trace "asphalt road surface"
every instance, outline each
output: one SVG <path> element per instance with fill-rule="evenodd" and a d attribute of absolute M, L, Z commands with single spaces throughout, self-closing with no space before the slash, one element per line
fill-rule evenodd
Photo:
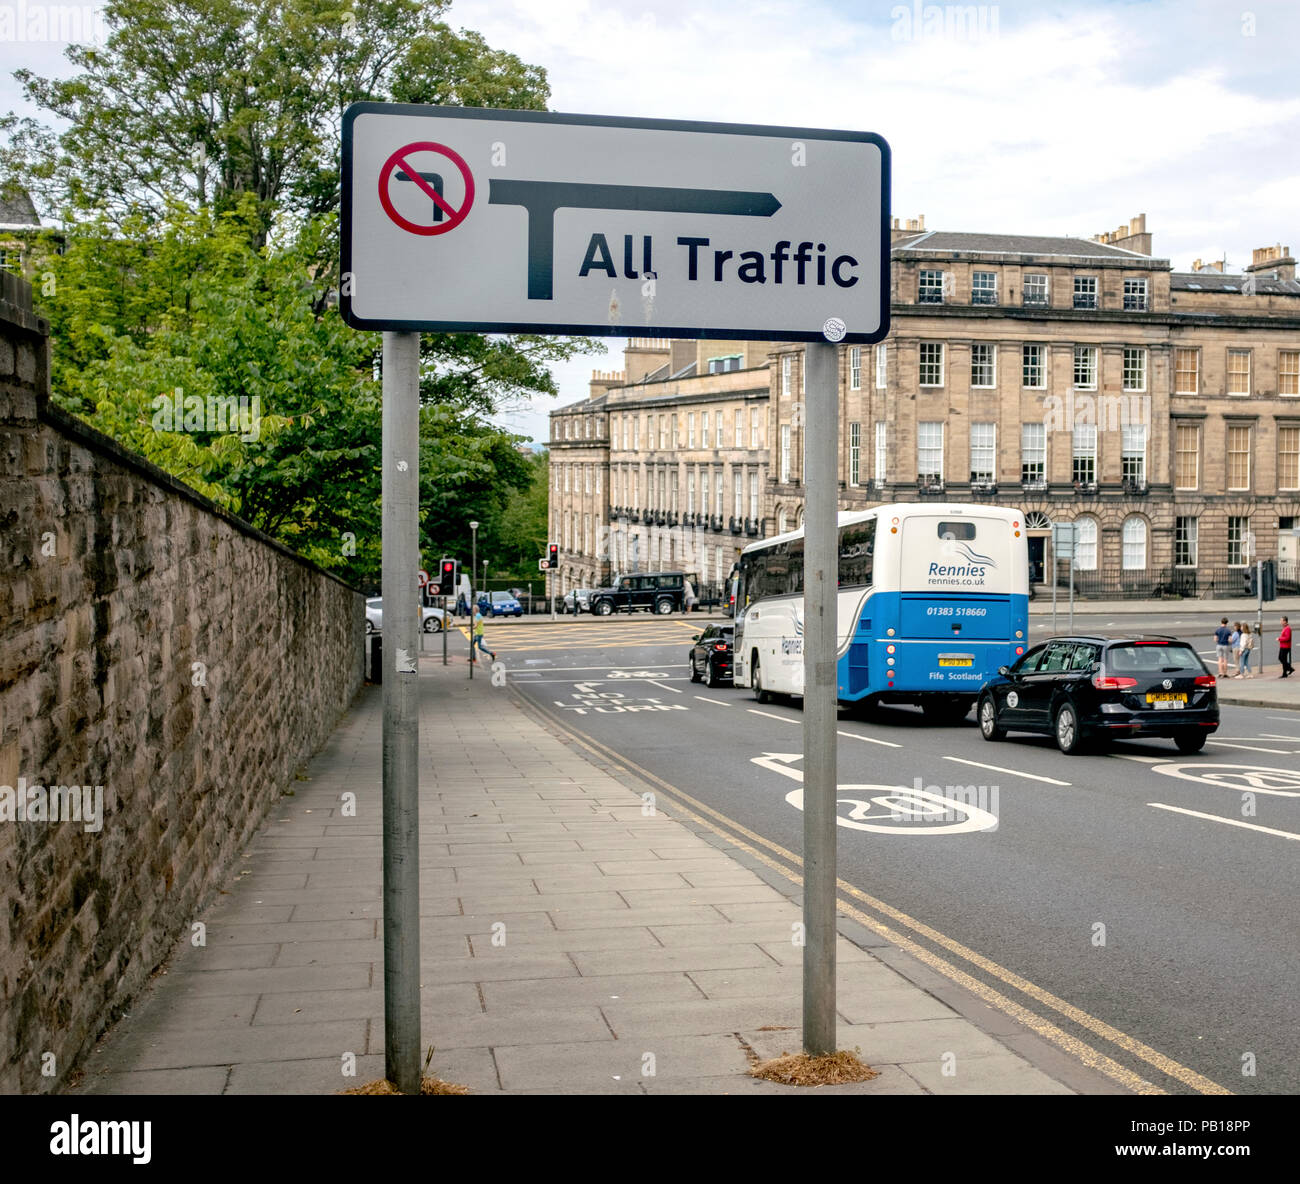
<path fill-rule="evenodd" d="M 911 706 L 840 717 L 838 857 L 842 904 L 899 934 L 1066 1035 L 1062 1045 L 1099 1054 L 1119 1084 L 1176 1092 L 1293 1093 L 1300 1089 L 1300 926 L 1295 902 L 1300 833 L 1300 712 L 1224 706 L 1223 725 L 1202 754 L 1184 758 L 1166 741 L 1120 743 L 1108 753 L 1063 757 L 1049 739 L 1015 735 L 1000 743 L 983 742 L 970 716 L 960 727 L 933 727 Z M 800 702 L 758 705 L 748 691 L 690 683 L 685 658 L 701 619 L 635 617 L 610 620 L 585 618 L 542 629 L 488 631 L 511 683 L 529 701 L 608 756 L 651 778 L 667 799 L 707 807 L 712 825 L 794 870 L 802 847 Z M 1076 613 L 1075 631 L 1180 633 L 1209 653 L 1206 615 L 1092 618 Z M 1035 617 L 1033 640 L 1051 634 L 1051 620 Z"/>

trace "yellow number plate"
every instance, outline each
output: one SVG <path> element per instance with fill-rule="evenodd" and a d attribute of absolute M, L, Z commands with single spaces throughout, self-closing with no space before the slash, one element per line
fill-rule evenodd
<path fill-rule="evenodd" d="M 1149 693 L 1146 697 L 1148 703 L 1165 702 L 1187 702 L 1187 695 L 1184 693 L 1174 693 Z"/>
<path fill-rule="evenodd" d="M 973 665 L 973 659 L 966 658 L 960 659 L 950 659 L 940 658 L 938 664 L 942 667 L 947 666 L 968 667 Z"/>

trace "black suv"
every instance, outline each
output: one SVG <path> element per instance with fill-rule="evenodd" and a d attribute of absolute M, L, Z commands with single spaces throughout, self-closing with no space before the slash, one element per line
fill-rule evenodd
<path fill-rule="evenodd" d="M 589 612 L 598 615 L 607 615 L 620 610 L 631 612 L 639 609 L 664 614 L 682 610 L 684 603 L 686 572 L 657 572 L 653 573 L 633 573 L 620 577 L 614 586 L 593 590 L 589 599 Z"/>
<path fill-rule="evenodd" d="M 999 667 L 999 675 L 985 684 L 978 699 L 977 718 L 984 740 L 1003 740 L 1008 730 L 1053 734 L 1062 753 L 1076 753 L 1091 739 L 1146 737 L 1173 738 L 1180 753 L 1199 752 L 1220 723 L 1215 680 L 1190 644 L 1167 636 L 1114 639 L 1087 636 L 1054 638 L 1029 650 L 1011 666 Z"/>

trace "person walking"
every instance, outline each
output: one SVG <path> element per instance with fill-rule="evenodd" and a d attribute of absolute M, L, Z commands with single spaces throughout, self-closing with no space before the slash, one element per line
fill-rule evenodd
<path fill-rule="evenodd" d="M 1221 624 L 1215 631 L 1216 650 L 1218 663 L 1218 676 L 1225 679 L 1228 674 L 1228 664 L 1231 653 L 1231 630 L 1226 616 L 1221 619 Z"/>
<path fill-rule="evenodd" d="M 1247 622 L 1243 622 L 1241 627 L 1240 648 L 1240 671 L 1233 677 L 1240 678 L 1251 678 L 1250 665 L 1255 638 Z"/>
<path fill-rule="evenodd" d="M 688 613 L 695 611 L 697 600 L 695 590 L 689 579 L 684 580 L 684 611 Z"/>
<path fill-rule="evenodd" d="M 1292 633 L 1287 616 L 1281 616 L 1281 627 L 1278 639 L 1279 653 L 1279 662 L 1282 668 L 1281 678 L 1288 678 L 1293 671 L 1291 658 L 1292 648 Z"/>
<path fill-rule="evenodd" d="M 473 643 L 471 647 L 470 661 L 475 662 L 475 649 L 489 655 L 490 660 L 495 661 L 496 657 L 495 653 L 487 648 L 485 641 L 485 626 L 482 611 L 475 612 L 473 631 Z"/>
<path fill-rule="evenodd" d="M 1231 669 L 1230 674 L 1234 677 L 1240 673 L 1240 646 L 1242 625 L 1239 621 L 1231 624 L 1231 633 L 1229 642 L 1231 657 Z"/>

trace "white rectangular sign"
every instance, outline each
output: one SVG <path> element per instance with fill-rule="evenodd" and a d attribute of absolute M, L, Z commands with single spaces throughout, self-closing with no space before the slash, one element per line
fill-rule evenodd
<path fill-rule="evenodd" d="M 463 108 L 358 103 L 344 113 L 341 307 L 347 324 L 367 330 L 511 332 L 873 342 L 888 334 L 890 148 L 871 133 Z"/>

